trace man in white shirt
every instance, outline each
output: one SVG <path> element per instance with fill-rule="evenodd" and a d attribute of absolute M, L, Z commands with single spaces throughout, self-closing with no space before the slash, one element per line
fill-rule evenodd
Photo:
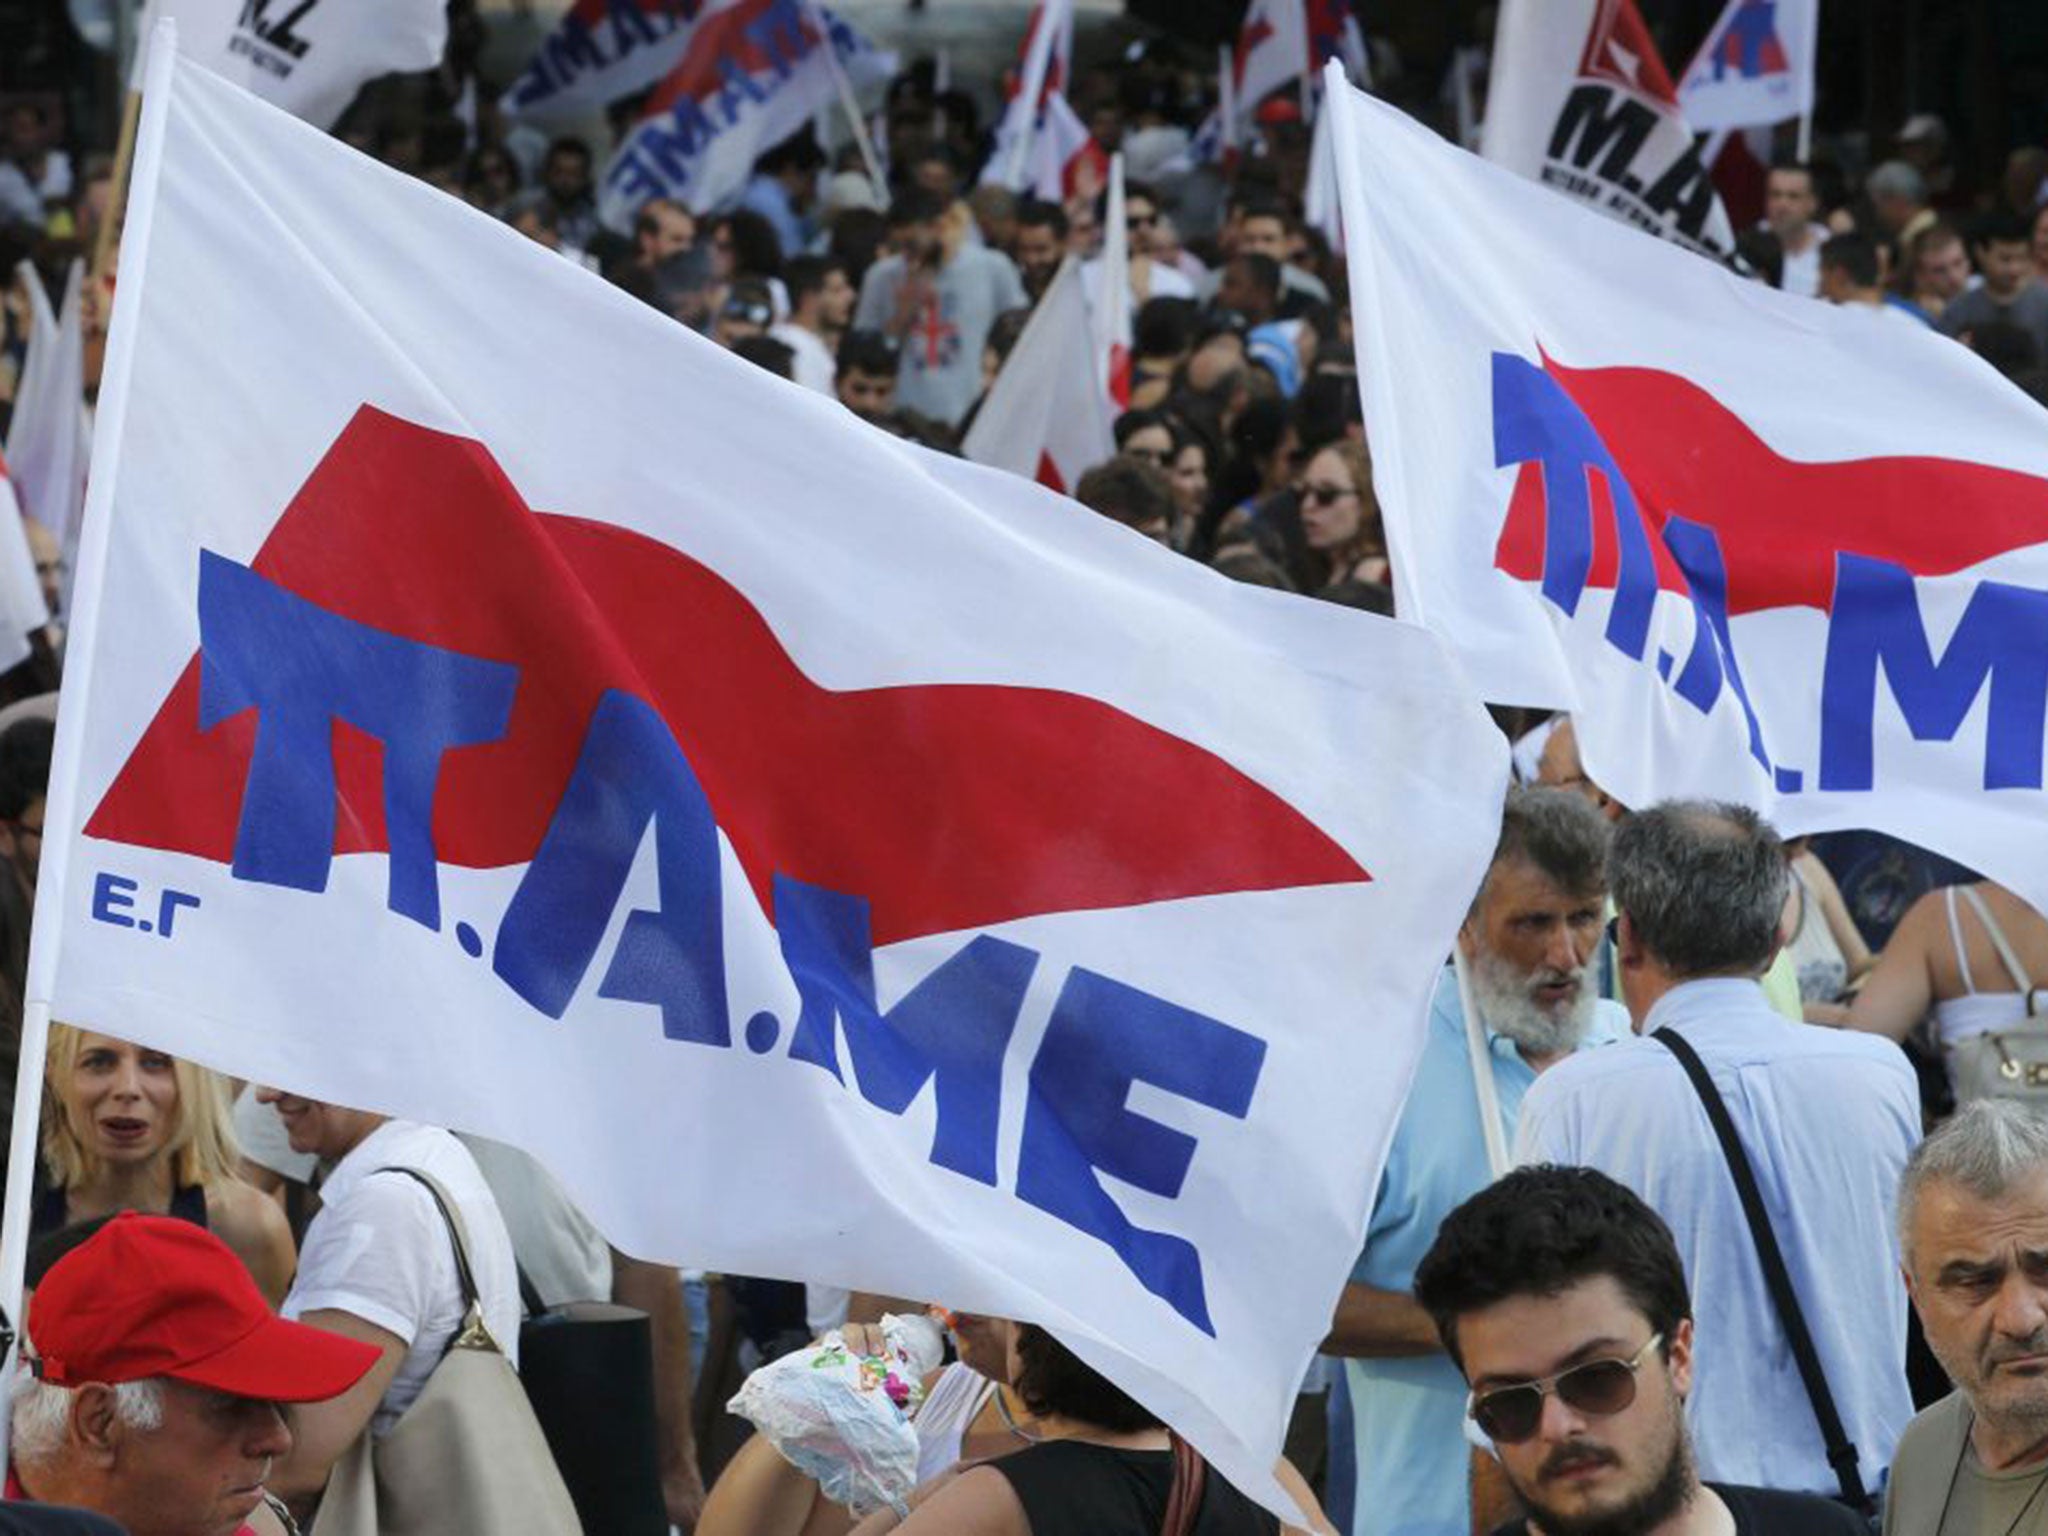
<path fill-rule="evenodd" d="M 768 335 L 792 348 L 795 382 L 826 395 L 833 395 L 837 347 L 848 326 L 858 292 L 850 282 L 845 261 L 837 256 L 798 256 L 785 263 L 782 276 L 789 294 L 790 311 L 786 319 L 770 328 Z"/>
<path fill-rule="evenodd" d="M 1784 291 L 1812 298 L 1821 292 L 1821 247 L 1829 233 L 1827 227 L 1815 221 L 1819 200 L 1811 168 L 1796 160 L 1779 160 L 1767 171 L 1764 227 L 1776 236 L 1783 251 L 1783 268 L 1779 286 Z"/>
<path fill-rule="evenodd" d="M 297 1276 L 281 1310 L 284 1316 L 377 1346 L 381 1357 L 357 1387 L 338 1399 L 301 1410 L 294 1424 L 296 1443 L 271 1480 L 271 1488 L 296 1506 L 308 1503 L 358 1435 L 387 1433 L 422 1391 L 465 1317 L 450 1228 L 432 1192 L 407 1170 L 424 1174 L 445 1192 L 465 1230 L 467 1254 L 485 1326 L 505 1356 L 517 1362 L 521 1304 L 511 1241 L 499 1208 L 470 1153 L 447 1131 L 265 1088 L 257 1097 L 276 1108 L 295 1153 L 311 1154 L 329 1169 L 321 1185 L 322 1207 L 306 1233 Z"/>
<path fill-rule="evenodd" d="M 1699 1054 L 1755 1170 L 1785 1263 L 1867 1490 L 1876 1488 L 1912 1408 L 1903 1367 L 1906 1302 L 1888 1213 L 1921 1124 L 1916 1077 L 1895 1045 L 1874 1037 L 1789 1022 L 1771 1009 L 1757 982 L 1777 952 L 1788 876 L 1782 844 L 1766 823 L 1742 806 L 1673 802 L 1638 812 L 1618 828 L 1609 856 L 1622 990 L 1639 1036 L 1670 1029 Z M 1768 1289 L 1732 1177 L 1701 1101 L 1670 1048 L 1648 1037 L 1567 1059 L 1536 1080 L 1525 1099 L 1515 1144 L 1518 1162 L 1593 1166 L 1633 1189 L 1671 1225 L 1697 1305 L 1697 1380 L 1688 1404 L 1701 1473 L 1710 1480 L 1826 1494 L 1839 1487 Z"/>

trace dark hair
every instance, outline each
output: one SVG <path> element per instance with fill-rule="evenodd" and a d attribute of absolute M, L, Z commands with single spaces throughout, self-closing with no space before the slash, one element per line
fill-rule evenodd
<path fill-rule="evenodd" d="M 1784 262 L 1784 247 L 1778 236 L 1766 228 L 1751 228 L 1737 232 L 1734 255 L 1729 264 L 1740 273 L 1753 276 L 1773 287 L 1782 287 Z"/>
<path fill-rule="evenodd" d="M 842 336 L 837 350 L 835 375 L 841 378 L 854 371 L 871 375 L 895 377 L 899 370 L 899 354 L 896 347 L 884 333 L 873 330 L 850 329 Z"/>
<path fill-rule="evenodd" d="M 1607 1276 L 1616 1282 L 1630 1302 L 1666 1340 L 1691 1313 L 1685 1273 L 1670 1230 L 1658 1214 L 1626 1187 L 1594 1169 L 1540 1165 L 1516 1169 L 1451 1211 L 1414 1276 L 1415 1297 L 1432 1318 L 1448 1353 L 1463 1370 L 1456 1329 L 1460 1318 L 1518 1296 L 1553 1297 L 1586 1280 Z"/>
<path fill-rule="evenodd" d="M 794 351 L 788 344 L 766 335 L 751 335 L 738 340 L 729 348 L 735 355 L 783 379 L 794 380 Z"/>
<path fill-rule="evenodd" d="M 0 736 L 0 819 L 15 820 L 21 816 L 33 800 L 47 797 L 55 723 L 38 715 L 15 721 Z"/>
<path fill-rule="evenodd" d="M 1241 253 L 1230 258 L 1229 265 L 1240 268 L 1255 286 L 1277 301 L 1282 291 L 1282 277 L 1280 264 L 1273 258 L 1262 253 Z"/>
<path fill-rule="evenodd" d="M 579 157 L 588 167 L 592 162 L 592 152 L 587 142 L 579 136 L 564 135 L 555 138 L 547 146 L 543 163 L 565 153 Z"/>
<path fill-rule="evenodd" d="M 1845 273 L 1851 282 L 1860 289 L 1878 286 L 1880 278 L 1880 265 L 1877 247 L 1867 236 L 1855 233 L 1832 236 L 1821 245 L 1819 257 L 1822 269 L 1834 269 Z"/>
<path fill-rule="evenodd" d="M 1975 243 L 1979 249 L 1987 248 L 1994 243 L 2029 243 L 2031 239 L 2031 218 L 2007 209 L 1999 208 L 1985 213 L 1975 224 Z"/>
<path fill-rule="evenodd" d="M 808 295 L 822 291 L 832 271 L 847 272 L 847 263 L 837 256 L 802 254 L 791 258 L 784 266 L 782 276 L 792 307 Z"/>
<path fill-rule="evenodd" d="M 1971 350 L 2007 377 L 2027 372 L 2040 363 L 2038 342 L 2030 331 L 2009 321 L 1988 321 L 1971 327 L 1969 335 Z"/>
<path fill-rule="evenodd" d="M 1614 904 L 1629 920 L 1639 944 L 1680 978 L 1726 973 L 1761 974 L 1773 957 L 1789 879 L 1782 843 L 1768 823 L 1749 807 L 1723 802 L 1669 801 L 1635 813 L 1614 834 L 1607 861 Z"/>
<path fill-rule="evenodd" d="M 1017 307 L 1000 312 L 992 322 L 984 342 L 984 347 L 995 352 L 999 366 L 1006 361 L 1029 321 L 1032 311 L 1027 307 Z"/>
<path fill-rule="evenodd" d="M 1138 528 L 1157 522 L 1171 522 L 1174 508 L 1171 485 L 1162 471 L 1151 463 L 1122 453 L 1085 471 L 1075 487 L 1074 500 L 1129 527 Z"/>
<path fill-rule="evenodd" d="M 1114 442 L 1120 451 L 1125 448 L 1130 438 L 1138 432 L 1154 426 L 1164 428 L 1174 437 L 1174 425 L 1164 412 L 1154 409 L 1131 409 L 1123 412 L 1115 419 L 1112 428 Z"/>
<path fill-rule="evenodd" d="M 1053 232 L 1056 239 L 1065 240 L 1069 232 L 1069 222 L 1063 209 L 1055 203 L 1033 197 L 1026 197 L 1019 201 L 1015 216 L 1018 227 L 1049 227 Z"/>
<path fill-rule="evenodd" d="M 1164 1422 L 1078 1358 L 1051 1334 L 1034 1324 L 1018 1324 L 1014 1338 L 1019 1370 L 1012 1385 L 1034 1415 L 1057 1414 L 1084 1424 L 1124 1434 L 1162 1427 Z"/>
<path fill-rule="evenodd" d="M 758 158 L 757 167 L 758 171 L 771 175 L 778 175 L 789 170 L 812 171 L 821 169 L 827 161 L 810 128 L 806 127 L 775 145 Z"/>
<path fill-rule="evenodd" d="M 727 230 L 731 243 L 735 272 L 770 279 L 779 275 L 783 257 L 780 240 L 772 223 L 763 215 L 751 209 L 739 207 L 726 214 L 718 221 Z"/>
<path fill-rule="evenodd" d="M 843 208 L 832 216 L 828 252 L 830 256 L 845 263 L 850 281 L 858 288 L 876 258 L 887 231 L 884 215 L 878 211 L 861 207 Z"/>
<path fill-rule="evenodd" d="M 1290 210 L 1278 190 L 1254 186 L 1245 189 L 1232 199 L 1232 210 L 1240 221 L 1256 218 L 1272 218 L 1285 225 L 1291 224 Z"/>
<path fill-rule="evenodd" d="M 1510 789 L 1505 800 L 1500 834 L 1488 870 L 1511 860 L 1526 861 L 1568 895 L 1589 896 L 1605 893 L 1610 835 L 1608 822 L 1585 797 L 1565 787 L 1517 786 Z"/>
<path fill-rule="evenodd" d="M 1817 196 L 1820 190 L 1818 180 L 1813 167 L 1808 163 L 1792 155 L 1781 155 L 1772 159 L 1766 173 L 1799 173 L 1805 175 L 1808 181 L 1809 190 Z"/>
<path fill-rule="evenodd" d="M 1394 601 L 1391 589 L 1384 584 L 1356 579 L 1348 579 L 1326 586 L 1314 594 L 1317 600 L 1390 618 L 1394 616 Z"/>
<path fill-rule="evenodd" d="M 913 186 L 899 193 L 892 202 L 887 214 L 888 227 L 892 230 L 903 228 L 909 225 L 936 221 L 943 217 L 947 208 L 947 202 L 935 193 Z"/>
<path fill-rule="evenodd" d="M 1158 297 L 1149 300 L 1139 308 L 1134 321 L 1132 350 L 1135 356 L 1151 358 L 1179 357 L 1191 351 L 1199 324 L 1199 309 L 1193 299 Z"/>

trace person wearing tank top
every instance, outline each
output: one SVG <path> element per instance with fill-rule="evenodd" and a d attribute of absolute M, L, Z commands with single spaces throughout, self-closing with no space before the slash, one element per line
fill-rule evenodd
<path fill-rule="evenodd" d="M 1903 1042 L 1924 1020 L 1931 1020 L 1940 1046 L 1947 1050 L 1973 1037 L 2006 1030 L 2026 1020 L 2042 1002 L 2041 980 L 2048 977 L 2048 921 L 2001 885 L 1983 882 L 1942 888 L 1922 896 L 1902 920 L 1850 1010 L 1849 1026 Z"/>
<path fill-rule="evenodd" d="M 1167 1429 L 1155 1416 L 1073 1355 L 1052 1335 L 1034 1325 L 1018 1324 L 1012 1343 L 1009 1380 L 1037 1419 L 1038 1442 L 994 1461 L 970 1467 L 918 1490 L 906 1519 L 884 1509 L 855 1526 L 855 1536 L 876 1536 L 899 1529 L 907 1536 L 937 1536 L 967 1530 L 1013 1536 L 1160 1536 L 1175 1481 L 1177 1452 Z M 1210 1468 L 1186 1529 L 1190 1536 L 1270 1536 L 1287 1528 Z M 1331 1531 L 1305 1481 L 1284 1459 L 1274 1470 L 1282 1486 L 1322 1531 Z"/>

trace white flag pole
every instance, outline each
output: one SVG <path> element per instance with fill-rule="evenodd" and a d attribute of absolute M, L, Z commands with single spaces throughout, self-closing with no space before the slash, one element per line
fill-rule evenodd
<path fill-rule="evenodd" d="M 1491 1054 L 1484 1024 L 1476 1007 L 1467 964 L 1463 951 L 1454 944 L 1452 955 L 1469 1056 L 1473 1070 L 1475 1095 L 1488 1162 L 1493 1178 L 1498 1179 L 1508 1171 L 1510 1165 Z"/>
<path fill-rule="evenodd" d="M 1811 152 L 1812 115 L 1810 110 L 1801 114 L 1798 120 L 1798 129 L 1796 151 L 1796 158 L 1802 165 L 1810 163 Z"/>
<path fill-rule="evenodd" d="M 55 829 L 43 845 L 24 992 L 23 1024 L 0 1234 L 0 1307 L 25 1332 L 21 1311 L 33 1176 L 40 1122 L 52 994 L 64 914 L 68 908 L 69 862 L 79 820 L 79 766 L 97 636 L 101 585 L 106 565 L 118 459 L 124 430 L 176 48 L 176 23 L 165 17 L 150 35 L 122 280 L 118 286 L 105 365 L 86 517 L 83 524 L 78 606 L 67 647 L 64 681 L 46 807 L 46 827 Z M 0 1466 L 6 1462 L 9 1415 L 0 1414 Z M 18 1339 L 0 1370 L 9 1382 L 21 1349 Z"/>
<path fill-rule="evenodd" d="M 866 170 L 878 199 L 886 206 L 889 201 L 888 187 L 855 92 L 842 64 L 826 18 L 816 4 L 807 4 L 806 10 L 819 35 L 819 43 Z"/>

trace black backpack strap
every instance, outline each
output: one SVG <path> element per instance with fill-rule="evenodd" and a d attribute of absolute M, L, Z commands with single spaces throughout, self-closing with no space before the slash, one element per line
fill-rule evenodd
<path fill-rule="evenodd" d="M 1726 1105 L 1693 1047 L 1675 1031 L 1663 1027 L 1651 1036 L 1672 1053 L 1693 1085 L 1717 1137 L 1737 1189 L 1768 1288 L 1824 1440 L 1827 1459 L 1837 1478 L 1843 1502 L 1865 1513 L 1873 1507 L 1860 1478 L 1858 1451 L 1845 1433 L 1750 1163 Z"/>

